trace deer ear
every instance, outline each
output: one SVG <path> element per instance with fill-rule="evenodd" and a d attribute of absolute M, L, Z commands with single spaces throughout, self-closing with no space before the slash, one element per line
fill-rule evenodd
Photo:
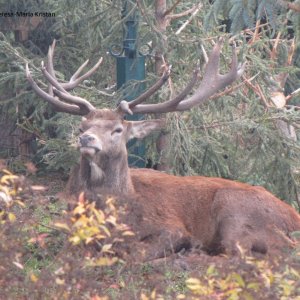
<path fill-rule="evenodd" d="M 127 139 L 129 140 L 133 138 L 141 139 L 145 137 L 153 131 L 158 130 L 164 127 L 165 121 L 163 120 L 147 120 L 143 121 L 134 121 L 128 122 L 128 137 Z"/>

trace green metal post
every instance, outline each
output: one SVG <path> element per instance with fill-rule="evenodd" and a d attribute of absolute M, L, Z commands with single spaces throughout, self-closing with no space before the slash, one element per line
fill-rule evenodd
<path fill-rule="evenodd" d="M 111 50 L 111 54 L 116 57 L 117 79 L 117 89 L 121 88 L 130 81 L 140 81 L 126 96 L 124 100 L 131 101 L 140 95 L 145 88 L 144 82 L 145 76 L 145 56 L 140 54 L 138 50 L 137 43 L 138 15 L 138 11 L 132 1 L 124 0 L 122 14 L 122 19 L 124 19 L 123 40 L 122 50 L 116 53 Z M 129 154 L 129 165 L 139 167 L 145 167 L 145 147 L 144 143 L 133 140 L 128 144 Z M 138 120 L 143 119 L 143 115 L 136 115 L 128 117 L 129 120 Z"/>

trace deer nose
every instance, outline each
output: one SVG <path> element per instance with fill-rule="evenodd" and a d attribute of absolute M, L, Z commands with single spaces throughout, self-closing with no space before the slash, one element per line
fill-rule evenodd
<path fill-rule="evenodd" d="M 86 134 L 84 135 L 83 135 L 79 137 L 79 141 L 82 147 L 88 146 L 89 143 L 94 141 L 95 139 L 94 137 Z"/>

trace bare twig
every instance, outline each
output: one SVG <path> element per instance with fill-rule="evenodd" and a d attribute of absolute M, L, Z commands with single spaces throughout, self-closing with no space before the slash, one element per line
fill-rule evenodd
<path fill-rule="evenodd" d="M 175 34 L 178 35 L 184 30 L 189 23 L 193 20 L 194 16 L 198 13 L 202 6 L 202 5 L 200 2 L 198 5 L 193 8 L 192 9 L 192 14 L 186 22 L 184 22 L 184 24 L 177 30 Z"/>
<path fill-rule="evenodd" d="M 257 20 L 255 28 L 252 39 L 253 42 L 257 40 L 256 39 L 260 38 L 259 37 L 259 28 L 261 27 L 260 20 Z"/>
<path fill-rule="evenodd" d="M 267 100 L 259 84 L 256 84 L 257 89 L 260 96 L 265 106 L 265 107 L 269 107 L 271 105 L 269 105 Z"/>
<path fill-rule="evenodd" d="M 202 51 L 205 63 L 205 66 L 207 64 L 209 59 L 206 51 L 202 43 L 201 46 L 200 45 Z"/>
<path fill-rule="evenodd" d="M 262 102 L 266 108 L 270 107 L 270 106 L 267 101 L 259 85 L 258 84 L 254 85 L 246 78 L 245 79 L 245 75 L 244 77 L 243 75 L 244 83 L 258 95 L 262 101 Z"/>
<path fill-rule="evenodd" d="M 277 59 L 277 48 L 280 40 L 281 32 L 278 32 L 277 36 L 276 37 L 274 45 L 272 49 L 270 57 L 271 59 L 272 60 L 274 61 L 276 57 Z"/>
<path fill-rule="evenodd" d="M 300 88 L 297 89 L 290 94 L 291 95 L 286 96 L 286 102 L 290 101 L 292 98 L 300 93 Z"/>
<path fill-rule="evenodd" d="M 177 0 L 171 7 L 164 12 L 164 17 L 168 16 L 176 7 L 181 1 L 182 0 Z"/>
<path fill-rule="evenodd" d="M 193 12 L 197 9 L 197 5 L 195 5 L 195 6 L 187 10 L 177 14 L 168 15 L 167 17 L 172 20 L 180 18 L 188 15 L 192 13 L 195 13 Z"/>

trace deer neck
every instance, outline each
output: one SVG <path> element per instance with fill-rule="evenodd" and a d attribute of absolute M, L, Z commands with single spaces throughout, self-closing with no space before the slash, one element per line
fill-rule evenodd
<path fill-rule="evenodd" d="M 103 155 L 94 159 L 89 159 L 82 156 L 80 166 L 80 172 L 81 176 L 85 179 L 85 185 L 88 189 L 97 190 L 97 192 L 103 191 L 110 194 L 115 195 L 120 195 L 124 196 L 132 194 L 134 191 L 127 160 L 127 155 L 121 158 L 119 157 L 114 158 L 106 155 Z"/>

